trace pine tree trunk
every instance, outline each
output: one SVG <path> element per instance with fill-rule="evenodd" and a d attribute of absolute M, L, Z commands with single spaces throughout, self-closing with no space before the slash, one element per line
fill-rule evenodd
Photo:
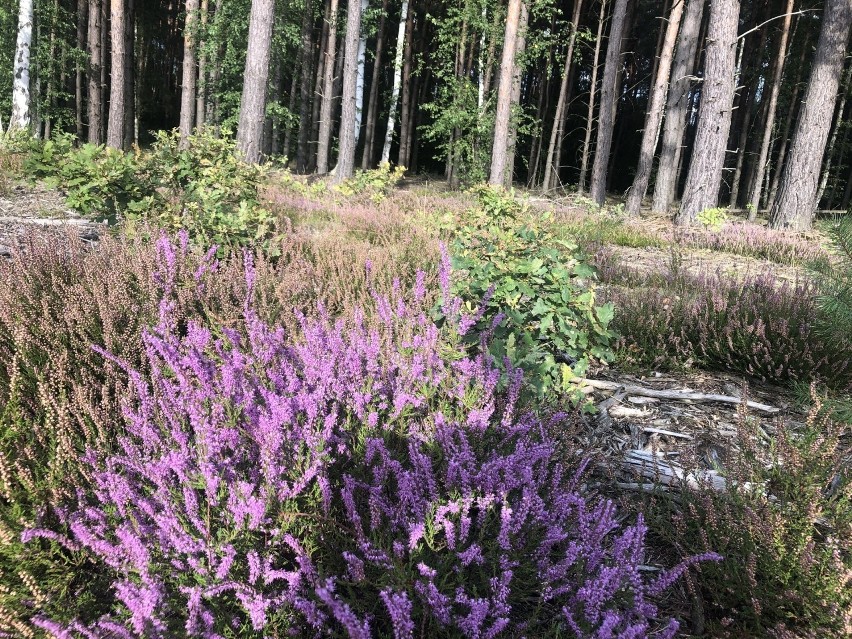
<path fill-rule="evenodd" d="M 323 83 L 319 121 L 317 156 L 317 174 L 328 174 L 331 142 L 333 111 L 334 85 L 334 67 L 336 59 L 336 39 L 338 0 L 330 0 L 329 13 L 328 39 L 325 54 L 323 70 Z"/>
<path fill-rule="evenodd" d="M 612 18 L 601 90 L 601 104 L 599 112 L 599 123 L 595 154 L 591 177 L 590 196 L 599 206 L 603 206 L 606 197 L 607 169 L 611 150 L 616 109 L 619 99 L 618 83 L 621 65 L 622 38 L 626 19 L 629 0 L 616 0 Z"/>
<path fill-rule="evenodd" d="M 599 58 L 603 33 L 603 28 L 605 20 L 607 0 L 601 0 L 601 6 L 592 69 L 590 85 L 590 93 L 587 117 L 587 123 L 582 153 L 581 166 L 578 184 L 578 193 L 581 195 L 585 192 L 591 134 L 594 122 L 594 112 L 596 97 L 596 91 L 597 75 L 599 64 Z"/>
<path fill-rule="evenodd" d="M 88 85 L 88 143 L 98 144 L 102 143 L 101 132 L 102 125 L 101 78 L 102 65 L 101 30 L 103 29 L 101 7 L 101 0 L 89 0 L 88 40 L 89 60 Z"/>
<path fill-rule="evenodd" d="M 311 149 L 309 171 L 316 171 L 317 152 L 320 124 L 320 114 L 325 73 L 325 64 L 326 50 L 329 34 L 330 12 L 330 5 L 326 4 L 319 43 L 316 58 L 316 69 L 311 117 L 310 138 Z"/>
<path fill-rule="evenodd" d="M 198 62 L 198 77 L 196 90 L 195 127 L 200 129 L 205 125 L 207 92 L 208 91 L 207 72 L 207 54 L 202 50 Z M 206 30 L 208 22 L 209 8 L 209 0 L 201 0 L 200 12 L 199 16 L 202 35 L 206 35 Z M 200 37 L 196 45 L 200 48 L 201 42 Z"/>
<path fill-rule="evenodd" d="M 526 48 L 526 37 L 529 14 L 526 4 L 522 4 L 513 75 L 511 107 L 513 112 L 520 107 L 521 91 L 521 82 L 524 69 L 522 61 Z M 518 134 L 518 125 L 517 118 L 513 116 L 510 128 L 507 155 L 507 165 L 506 178 L 504 184 L 505 188 L 511 188 L 513 184 L 516 149 Z"/>
<path fill-rule="evenodd" d="M 125 57 L 124 71 L 125 75 L 124 142 L 123 149 L 129 149 L 134 143 L 138 143 L 135 126 L 137 111 L 137 96 L 136 87 L 137 83 L 136 72 L 136 55 L 135 51 L 136 33 L 136 0 L 127 0 L 125 16 L 125 31 L 124 35 L 125 43 L 124 49 Z"/>
<path fill-rule="evenodd" d="M 637 170 L 626 204 L 626 209 L 629 215 L 639 215 L 641 204 L 648 187 L 654 155 L 658 141 L 660 127 L 663 117 L 663 111 L 672 63 L 672 58 L 684 7 L 683 1 L 677 1 L 672 7 L 665 32 L 654 84 L 650 97 L 643 133 Z"/>
<path fill-rule="evenodd" d="M 100 125 L 99 136 L 99 140 L 105 141 L 106 131 L 108 92 L 109 87 L 108 83 L 109 63 L 108 55 L 109 47 L 109 30 L 108 26 L 109 12 L 109 0 L 101 0 L 100 6 L 101 12 L 101 25 L 100 34 L 102 63 L 100 67 L 100 114 L 99 121 Z"/>
<path fill-rule="evenodd" d="M 554 186 L 553 172 L 558 173 L 558 162 L 554 161 L 556 153 L 557 139 L 561 137 L 561 128 L 566 108 L 568 85 L 573 58 L 577 32 L 583 0 L 575 0 L 571 26 L 571 33 L 568 44 L 566 59 L 562 76 L 557 104 L 544 167 L 544 175 L 542 183 L 542 191 L 547 192 Z"/>
<path fill-rule="evenodd" d="M 312 97 L 310 92 L 313 67 L 313 39 L 312 35 L 313 29 L 313 9 L 312 0 L 306 0 L 301 29 L 302 62 L 301 64 L 299 124 L 296 163 L 296 171 L 303 174 L 308 172 L 309 138 L 311 130 L 311 111 Z"/>
<path fill-rule="evenodd" d="M 397 162 L 398 166 L 407 167 L 409 162 L 410 142 L 410 123 L 412 87 L 413 41 L 414 18 L 415 14 L 414 7 L 410 5 L 406 25 L 404 55 L 401 91 L 400 122 L 400 142 Z"/>
<path fill-rule="evenodd" d="M 84 69 L 80 54 L 85 52 L 86 44 L 86 29 L 88 10 L 88 0 L 77 0 L 77 60 L 75 64 L 75 120 L 77 141 L 82 142 L 84 134 L 84 98 L 83 94 L 84 82 Z"/>
<path fill-rule="evenodd" d="M 31 114 L 30 91 L 30 52 L 32 39 L 33 19 L 33 0 L 20 0 L 19 7 L 18 27 L 14 63 L 14 76 L 12 96 L 12 113 L 9 126 L 9 131 L 24 130 L 29 127 Z"/>
<path fill-rule="evenodd" d="M 269 70 L 274 12 L 274 0 L 252 0 L 250 18 L 248 45 L 236 143 L 237 150 L 247 163 L 257 163 L 260 159 L 260 155 L 266 103 L 266 94 Z"/>
<path fill-rule="evenodd" d="M 699 213 L 707 209 L 716 208 L 724 168 L 726 148 L 730 129 L 735 86 L 735 64 L 738 20 L 740 8 L 739 0 L 711 0 L 710 19 L 707 38 L 705 71 L 698 117 L 698 128 L 681 206 L 675 220 L 676 225 L 689 225 L 695 222 Z"/>
<path fill-rule="evenodd" d="M 749 196 L 749 220 L 755 220 L 760 203 L 766 169 L 769 158 L 769 153 L 776 115 L 778 99 L 781 87 L 788 40 L 792 18 L 791 14 L 794 6 L 794 0 L 787 0 L 786 13 L 775 61 L 773 76 L 773 83 L 771 88 L 766 120 L 759 154 L 756 166 L 756 172 L 753 184 L 753 188 Z"/>
<path fill-rule="evenodd" d="M 388 0 L 383 0 L 381 15 L 377 33 L 376 49 L 367 110 L 367 119 L 364 146 L 361 165 L 363 170 L 371 168 L 373 163 L 376 128 L 378 117 L 378 92 L 380 81 L 385 28 Z"/>
<path fill-rule="evenodd" d="M 356 99 L 358 64 L 358 53 L 360 38 L 361 8 L 361 0 L 349 0 L 347 14 L 346 33 L 344 47 L 344 60 L 341 119 L 340 124 L 339 149 L 338 161 L 335 171 L 334 183 L 339 183 L 352 177 L 354 173 L 356 138 L 356 126 L 357 110 Z"/>
<path fill-rule="evenodd" d="M 507 152 L 511 114 L 512 87 L 515 53 L 522 0 L 510 0 L 507 14 L 499 81 L 491 164 L 489 182 L 493 186 L 502 186 L 506 180 L 507 162 Z"/>
<path fill-rule="evenodd" d="M 186 19 L 184 31 L 184 47 L 180 123 L 181 148 L 187 148 L 195 121 L 196 93 L 196 24 L 198 20 L 198 13 L 199 5 L 198 0 L 186 0 Z"/>
<path fill-rule="evenodd" d="M 830 137 L 824 165 L 816 199 L 817 207 L 822 200 L 827 184 L 832 166 L 838 132 L 842 125 L 848 91 L 852 77 L 852 62 L 847 67 L 841 86 L 839 103 L 837 109 L 837 114 Z"/>
<path fill-rule="evenodd" d="M 398 31 L 394 64 L 394 75 L 393 86 L 384 144 L 380 164 L 388 164 L 390 161 L 390 153 L 396 121 L 396 111 L 399 99 L 402 73 L 406 26 L 408 14 L 408 0 L 402 0 L 402 4 L 400 20 Z"/>
<path fill-rule="evenodd" d="M 770 227 L 775 228 L 788 228 L 803 230 L 810 228 L 814 211 L 818 203 L 816 199 L 820 169 L 830 131 L 833 112 L 843 66 L 846 47 L 852 27 L 852 4 L 847 0 L 826 0 L 817 50 L 802 108 L 789 152 L 790 156 L 781 178 L 778 195 L 770 212 Z"/>
<path fill-rule="evenodd" d="M 656 213 L 667 213 L 674 199 L 682 151 L 681 147 L 685 130 L 689 94 L 694 63 L 699 42 L 699 33 L 701 29 L 705 0 L 689 0 L 685 13 L 672 68 L 666 105 L 659 164 L 656 178 L 652 210 Z"/>
<path fill-rule="evenodd" d="M 124 142 L 125 106 L 125 68 L 126 60 L 124 48 L 125 44 L 125 23 L 124 0 L 111 0 L 110 4 L 111 16 L 110 24 L 111 32 L 111 78 L 106 145 L 113 148 L 122 149 Z"/>

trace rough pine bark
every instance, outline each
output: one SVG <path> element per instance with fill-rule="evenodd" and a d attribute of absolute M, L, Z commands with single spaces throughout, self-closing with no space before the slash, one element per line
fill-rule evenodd
<path fill-rule="evenodd" d="M 336 39 L 338 0 L 330 0 L 329 10 L 328 37 L 325 54 L 323 72 L 323 80 L 320 110 L 317 155 L 317 174 L 323 174 L 328 173 L 331 144 L 332 114 L 334 91 L 334 69 L 336 57 Z"/>
<path fill-rule="evenodd" d="M 111 0 L 110 4 L 111 50 L 110 97 L 109 105 L 106 144 L 110 148 L 122 149 L 124 144 L 124 128 L 126 117 L 126 56 L 125 51 L 126 37 L 125 28 L 125 0 Z"/>
<path fill-rule="evenodd" d="M 196 25 L 198 18 L 199 4 L 198 0 L 186 0 L 186 18 L 184 32 L 184 45 L 180 121 L 180 142 L 181 148 L 186 148 L 195 123 L 196 91 L 197 76 L 196 61 Z"/>
<path fill-rule="evenodd" d="M 371 168 L 373 161 L 376 125 L 378 118 L 378 92 L 380 80 L 386 18 L 388 0 L 383 0 L 380 21 L 378 27 L 374 63 L 367 109 L 367 117 L 364 146 L 361 165 L 363 170 Z"/>
<path fill-rule="evenodd" d="M 411 121 L 410 117 L 412 105 L 412 76 L 413 54 L 413 35 L 415 11 L 410 5 L 406 24 L 404 56 L 401 91 L 400 120 L 400 142 L 397 162 L 398 166 L 408 167 L 410 154 L 411 131 L 410 126 Z"/>
<path fill-rule="evenodd" d="M 265 119 L 266 97 L 270 60 L 273 21 L 275 0 L 252 0 L 250 16 L 248 43 L 242 95 L 239 115 L 236 145 L 238 151 L 246 162 L 256 163 L 260 160 L 263 128 Z"/>
<path fill-rule="evenodd" d="M 566 106 L 568 90 L 568 82 L 572 65 L 577 32 L 583 0 L 575 0 L 571 26 L 571 34 L 569 40 L 564 68 L 561 81 L 555 116 L 552 125 L 547 154 L 545 160 L 542 190 L 545 192 L 552 188 L 554 180 L 552 176 L 553 171 L 558 172 L 558 168 L 554 160 L 556 152 L 557 143 Z"/>
<path fill-rule="evenodd" d="M 629 215 L 639 215 L 641 204 L 647 190 L 663 115 L 663 110 L 670 74 L 673 54 L 684 6 L 683 0 L 676 0 L 670 11 L 663 41 L 654 85 L 650 97 L 644 128 L 636 174 L 626 204 L 626 209 Z"/>
<path fill-rule="evenodd" d="M 521 84 L 524 67 L 522 61 L 526 48 L 526 38 L 529 15 L 526 5 L 522 4 L 518 37 L 514 64 L 511 107 L 513 111 L 520 106 L 521 96 Z M 514 170 L 518 131 L 517 119 L 513 118 L 510 129 L 507 153 L 507 168 L 504 186 L 508 188 L 512 187 L 514 176 Z"/>
<path fill-rule="evenodd" d="M 587 174 L 591 134 L 594 122 L 594 113 L 596 97 L 597 72 L 603 32 L 603 26 L 605 21 L 607 0 L 601 0 L 601 4 L 592 69 L 590 85 L 590 93 L 587 116 L 587 123 L 582 151 L 581 165 L 578 184 L 578 191 L 581 196 L 584 192 L 586 187 L 586 178 Z"/>
<path fill-rule="evenodd" d="M 504 184 L 507 167 L 507 152 L 511 114 L 512 82 L 514 67 L 514 61 L 522 0 L 510 0 L 507 15 L 499 81 L 493 146 L 489 182 L 493 186 L 500 186 Z"/>
<path fill-rule="evenodd" d="M 822 201 L 831 171 L 836 145 L 839 130 L 842 126 L 848 91 L 852 77 L 852 63 L 848 65 L 844 75 L 843 80 L 840 86 L 840 96 L 839 103 L 837 107 L 837 115 L 835 119 L 830 138 L 818 190 L 815 202 L 817 206 Z"/>
<path fill-rule="evenodd" d="M 30 125 L 30 51 L 32 38 L 33 20 L 33 0 L 20 0 L 19 7 L 18 27 L 14 63 L 14 75 L 12 95 L 12 113 L 9 126 L 9 131 L 24 130 Z"/>
<path fill-rule="evenodd" d="M 847 0 L 826 0 L 823 11 L 821 28 L 816 54 L 803 104 L 789 152 L 789 158 L 781 177 L 778 194 L 770 213 L 770 226 L 777 229 L 782 228 L 805 230 L 811 227 L 813 214 L 817 204 L 816 199 L 820 170 L 831 126 L 833 113 L 843 66 L 846 47 L 852 27 L 852 3 Z"/>
<path fill-rule="evenodd" d="M 101 6 L 101 0 L 89 0 L 88 41 L 89 62 L 88 77 L 88 142 L 99 145 L 102 141 L 101 135 L 103 112 L 103 104 L 101 98 L 101 75 L 103 63 L 101 41 L 101 32 L 103 28 Z"/>
<path fill-rule="evenodd" d="M 767 116 L 761 143 L 752 190 L 748 199 L 749 219 L 754 220 L 760 204 L 763 185 L 775 121 L 778 101 L 782 80 L 793 9 L 795 0 L 787 0 L 786 12 L 775 60 L 772 86 L 767 111 Z"/>
<path fill-rule="evenodd" d="M 663 130 L 659 163 L 656 177 L 652 210 L 658 213 L 666 213 L 674 200 L 681 155 L 681 146 L 685 128 L 691 80 L 704 10 L 705 0 L 689 0 L 686 8 L 670 78 Z"/>
<path fill-rule="evenodd" d="M 590 196 L 599 206 L 603 206 L 606 194 L 607 170 L 612 144 L 616 107 L 619 99 L 618 82 L 621 63 L 622 37 L 626 21 L 629 0 L 616 0 L 613 11 L 601 90 L 601 104 L 599 112 L 599 122 L 596 148 L 591 177 Z"/>
<path fill-rule="evenodd" d="M 698 117 L 697 133 L 681 206 L 675 218 L 676 225 L 689 225 L 695 222 L 700 212 L 717 206 L 725 159 L 725 155 L 730 129 L 735 86 L 735 63 L 738 21 L 740 8 L 739 0 L 711 0 L 710 16 L 707 39 L 704 79 Z"/>
<path fill-rule="evenodd" d="M 360 37 L 361 9 L 361 0 L 349 0 L 348 5 L 346 31 L 344 46 L 344 63 L 338 161 L 335 172 L 334 182 L 339 183 L 353 176 L 355 159 L 357 110 L 356 99 L 358 64 L 358 53 Z"/>
<path fill-rule="evenodd" d="M 198 72 L 196 105 L 195 110 L 195 124 L 196 128 L 200 128 L 205 125 L 207 92 L 208 91 L 207 72 L 207 55 L 203 50 L 199 56 L 198 65 Z M 200 13 L 200 23 L 202 34 L 207 27 L 209 12 L 209 0 L 201 0 Z M 200 48 L 201 40 L 199 39 L 196 46 Z"/>

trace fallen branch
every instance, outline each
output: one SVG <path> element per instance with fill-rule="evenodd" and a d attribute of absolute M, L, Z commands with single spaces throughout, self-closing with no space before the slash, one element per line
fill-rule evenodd
<path fill-rule="evenodd" d="M 585 386 L 601 390 L 623 391 L 632 395 L 639 395 L 647 397 L 683 401 L 708 402 L 719 402 L 739 405 L 745 403 L 747 407 L 770 414 L 776 414 L 780 412 L 778 408 L 752 401 L 745 401 L 741 398 L 726 395 L 708 394 L 688 391 L 668 390 L 660 390 L 608 381 L 581 378 L 577 381 L 581 387 Z"/>

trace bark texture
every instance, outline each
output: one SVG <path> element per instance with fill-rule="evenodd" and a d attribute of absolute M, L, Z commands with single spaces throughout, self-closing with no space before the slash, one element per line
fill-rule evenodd
<path fill-rule="evenodd" d="M 367 110 L 367 118 L 364 148 L 362 158 L 362 169 L 366 170 L 372 167 L 375 139 L 375 133 L 378 116 L 378 92 L 384 43 L 384 35 L 388 0 L 383 0 L 382 9 L 377 35 L 375 56 Z"/>
<path fill-rule="evenodd" d="M 596 92 L 598 66 L 603 31 L 603 27 L 605 20 L 607 0 L 601 0 L 601 4 L 592 69 L 590 87 L 590 92 L 587 116 L 587 123 L 582 151 L 581 167 L 579 176 L 578 187 L 578 192 L 582 195 L 586 188 L 586 179 L 588 167 L 589 152 L 591 139 L 591 134 L 594 122 L 594 115 Z"/>
<path fill-rule="evenodd" d="M 317 156 L 317 174 L 323 174 L 328 173 L 331 142 L 332 114 L 334 91 L 334 69 L 336 58 L 336 39 L 338 0 L 330 0 L 328 19 L 328 36 L 325 53 L 323 72 L 323 79 L 319 120 Z"/>
<path fill-rule="evenodd" d="M 239 116 L 236 145 L 238 151 L 246 162 L 256 163 L 260 160 L 266 101 L 266 94 L 269 70 L 275 0 L 252 0 L 250 16 L 248 46 L 241 103 Z"/>
<path fill-rule="evenodd" d="M 186 20 L 184 30 L 184 48 L 182 82 L 180 120 L 181 147 L 186 148 L 195 123 L 196 89 L 197 70 L 196 65 L 196 26 L 198 18 L 199 6 L 198 0 L 186 0 Z M 250 34 L 249 48 L 251 48 L 251 32 Z"/>
<path fill-rule="evenodd" d="M 595 156 L 592 171 L 590 193 L 591 198 L 600 206 L 604 204 L 606 193 L 607 171 L 612 143 L 616 109 L 619 100 L 618 87 L 621 65 L 622 38 L 626 21 L 629 0 L 615 0 L 601 90 L 601 107 L 599 113 L 599 122 Z"/>
<path fill-rule="evenodd" d="M 406 24 L 408 13 L 408 0 L 403 0 L 402 4 L 400 20 L 397 37 L 395 58 L 394 61 L 394 74 L 393 85 L 385 138 L 380 164 L 390 163 L 390 153 L 396 121 L 396 111 L 399 99 L 405 41 Z"/>
<path fill-rule="evenodd" d="M 711 0 L 706 52 L 705 72 L 698 118 L 698 129 L 682 202 L 674 221 L 678 225 L 688 225 L 694 223 L 699 213 L 707 209 L 716 208 L 724 168 L 726 148 L 730 130 L 735 86 L 735 74 L 737 31 L 740 7 L 739 0 Z"/>
<path fill-rule="evenodd" d="M 843 65 L 846 47 L 852 27 L 852 3 L 847 0 L 826 0 L 823 13 L 821 29 L 816 54 L 802 108 L 789 151 L 789 158 L 781 177 L 778 194 L 770 213 L 770 224 L 771 228 L 810 229 L 816 204 L 816 198 L 821 166 L 828 138 Z"/>
<path fill-rule="evenodd" d="M 110 99 L 109 105 L 106 146 L 122 150 L 124 143 L 124 129 L 126 118 L 126 66 L 127 60 L 125 50 L 126 39 L 125 10 L 125 0 L 110 0 L 111 50 Z"/>
<path fill-rule="evenodd" d="M 636 174 L 627 200 L 626 209 L 629 215 L 639 215 L 641 204 L 648 187 L 654 156 L 657 144 L 671 68 L 673 54 L 684 6 L 683 0 L 676 0 L 670 12 L 664 36 L 654 85 L 650 96 Z"/>
<path fill-rule="evenodd" d="M 356 97 L 358 66 L 358 53 L 360 38 L 361 8 L 361 0 L 349 0 L 347 15 L 346 34 L 344 46 L 344 62 L 338 162 L 336 168 L 334 182 L 339 183 L 351 177 L 354 173 L 357 115 Z"/>
<path fill-rule="evenodd" d="M 313 7 L 312 0 L 306 0 L 301 29 L 302 63 L 299 92 L 300 92 L 299 127 L 296 161 L 297 172 L 304 173 L 308 172 L 309 135 L 311 131 L 311 82 L 313 71 L 313 38 L 312 34 L 313 18 Z"/>
<path fill-rule="evenodd" d="M 514 61 L 522 0 L 510 0 L 508 10 L 500 72 L 492 154 L 489 183 L 494 186 L 500 186 L 504 184 L 507 167 L 507 153 L 511 115 L 512 83 L 514 67 Z"/>
<path fill-rule="evenodd" d="M 101 41 L 101 31 L 103 26 L 100 0 L 89 0 L 88 41 L 89 60 L 88 81 L 88 142 L 99 145 L 102 141 L 101 136 L 103 112 L 103 104 L 101 98 L 101 76 L 103 63 Z"/>

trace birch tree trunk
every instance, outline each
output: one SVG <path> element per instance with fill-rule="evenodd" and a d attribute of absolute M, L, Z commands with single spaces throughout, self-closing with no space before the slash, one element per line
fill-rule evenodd
<path fill-rule="evenodd" d="M 415 10 L 410 5 L 408 13 L 406 27 L 401 92 L 400 121 L 400 142 L 397 165 L 407 167 L 409 162 L 409 156 L 411 136 L 410 123 L 412 92 L 411 79 L 413 59 L 413 35 Z"/>
<path fill-rule="evenodd" d="M 361 0 L 349 0 L 348 6 L 346 32 L 344 47 L 344 60 L 342 98 L 342 107 L 340 127 L 338 162 L 335 171 L 334 183 L 339 183 L 353 176 L 355 156 L 357 110 L 356 99 L 358 68 L 358 52 L 360 39 L 361 7 Z"/>
<path fill-rule="evenodd" d="M 735 63 L 738 21 L 740 8 L 739 0 L 711 0 L 710 18 L 707 39 L 705 71 L 698 117 L 698 129 L 681 207 L 675 218 L 676 225 L 688 225 L 693 224 L 700 212 L 717 206 L 725 159 L 725 155 L 730 129 L 735 86 Z"/>
<path fill-rule="evenodd" d="M 529 13 L 526 5 L 522 3 L 519 29 L 515 56 L 512 89 L 511 109 L 513 112 L 520 107 L 521 93 L 521 82 L 524 69 L 523 58 L 526 48 L 526 37 Z M 510 128 L 507 155 L 507 168 L 504 184 L 505 188 L 511 188 L 513 183 L 516 146 L 518 134 L 518 127 L 517 118 L 513 117 Z"/>
<path fill-rule="evenodd" d="M 367 43 L 366 33 L 362 30 L 359 38 L 356 89 L 356 115 L 355 138 L 356 146 L 359 141 L 363 119 L 363 103 L 365 80 L 366 49 Z M 363 16 L 369 6 L 369 0 L 361 0 L 361 15 Z"/>
<path fill-rule="evenodd" d="M 125 11 L 124 0 L 111 0 L 110 4 L 111 14 L 110 24 L 111 28 L 111 54 L 110 95 L 106 144 L 109 148 L 123 149 L 124 138 L 126 87 L 125 74 L 126 57 L 124 49 L 126 37 L 125 28 Z"/>
<path fill-rule="evenodd" d="M 583 0 L 575 0 L 571 26 L 571 30 L 557 104 L 544 167 L 544 175 L 542 185 L 542 191 L 547 192 L 552 188 L 554 180 L 552 176 L 553 172 L 558 172 L 558 166 L 555 166 L 554 157 L 556 152 L 557 140 L 561 132 L 561 125 L 566 107 L 569 77 L 573 60 L 574 50 Z"/>
<path fill-rule="evenodd" d="M 30 123 L 30 57 L 33 23 L 33 0 L 20 0 L 19 7 L 18 27 L 14 63 L 14 73 L 12 97 L 12 112 L 8 130 L 12 132 L 18 130 L 26 130 Z"/>
<path fill-rule="evenodd" d="M 362 169 L 367 170 L 372 166 L 375 140 L 375 131 L 378 118 L 378 93 L 380 78 L 382 57 L 384 45 L 384 37 L 388 0 L 383 0 L 380 20 L 377 33 L 376 48 L 367 112 L 366 135 L 362 158 Z"/>
<path fill-rule="evenodd" d="M 822 23 L 816 54 L 803 104 L 789 152 L 789 159 L 783 171 L 777 196 L 770 213 L 770 226 L 775 229 L 786 228 L 805 230 L 811 227 L 814 210 L 818 204 L 816 200 L 820 170 L 831 126 L 831 122 L 843 66 L 846 47 L 852 27 L 852 4 L 847 0 L 826 0 L 822 18 Z"/>
<path fill-rule="evenodd" d="M 88 40 L 89 60 L 88 85 L 88 142 L 94 144 L 100 144 L 102 140 L 101 136 L 103 107 L 101 99 L 101 81 L 102 63 L 101 32 L 103 28 L 101 6 L 101 0 L 89 0 Z"/>
<path fill-rule="evenodd" d="M 186 18 L 184 30 L 184 48 L 180 120 L 180 148 L 187 148 L 195 121 L 196 93 L 196 42 L 197 36 L 195 32 L 198 19 L 199 0 L 186 0 Z M 248 46 L 251 47 L 251 39 Z"/>
<path fill-rule="evenodd" d="M 507 167 L 507 152 L 511 115 L 512 83 L 514 68 L 514 62 L 522 0 L 509 0 L 499 81 L 491 167 L 490 171 L 489 184 L 493 186 L 500 186 L 504 184 Z"/>
<path fill-rule="evenodd" d="M 338 0 L 330 0 L 328 31 L 328 37 L 324 60 L 319 129 L 318 136 L 317 159 L 317 173 L 322 175 L 328 173 L 331 142 L 332 113 L 334 93 L 334 70 L 336 55 L 336 39 Z"/>
<path fill-rule="evenodd" d="M 618 83 L 621 65 L 622 37 L 625 25 L 629 0 L 616 0 L 611 24 L 601 91 L 601 102 L 597 140 L 591 180 L 590 196 L 599 206 L 603 206 L 606 197 L 607 169 L 611 150 L 616 109 L 619 100 Z"/>
<path fill-rule="evenodd" d="M 313 70 L 313 39 L 312 35 L 313 17 L 313 7 L 312 0 L 306 0 L 301 29 L 302 63 L 299 92 L 300 92 L 299 126 L 296 156 L 296 170 L 300 173 L 308 173 L 309 137 L 311 130 L 311 82 Z"/>
<path fill-rule="evenodd" d="M 400 20 L 397 37 L 396 50 L 394 62 L 394 78 L 385 139 L 380 164 L 385 164 L 390 162 L 390 153 L 396 121 L 396 111 L 399 99 L 405 41 L 405 36 L 408 11 L 408 0 L 402 0 Z"/>
<path fill-rule="evenodd" d="M 260 160 L 263 128 L 265 118 L 266 94 L 270 62 L 272 32 L 275 0 L 252 0 L 250 16 L 248 43 L 242 95 L 239 116 L 236 144 L 237 150 L 247 163 L 256 163 Z"/>
<path fill-rule="evenodd" d="M 669 88 L 666 106 L 659 164 L 656 178 L 652 210 L 656 213 L 667 213 L 675 197 L 678 172 L 682 150 L 682 144 L 686 121 L 689 94 L 703 16 L 705 0 L 689 0 L 685 13 L 670 77 Z"/>
<path fill-rule="evenodd" d="M 749 212 L 749 220 L 754 221 L 760 204 L 763 185 L 775 121 L 778 101 L 782 80 L 789 35 L 792 18 L 791 14 L 794 6 L 794 0 L 787 0 L 786 13 L 775 61 L 772 86 L 768 106 L 767 116 L 760 148 L 752 190 L 749 196 L 748 206 Z"/>
<path fill-rule="evenodd" d="M 663 117 L 663 109 L 671 70 L 673 53 L 683 12 L 684 0 L 676 0 L 670 11 L 654 83 L 650 97 L 640 150 L 637 171 L 626 204 L 626 210 L 629 215 L 638 215 L 648 186 L 660 129 Z"/>
<path fill-rule="evenodd" d="M 590 93 L 587 117 L 587 124 L 582 153 L 581 166 L 578 185 L 578 192 L 581 196 L 586 188 L 586 178 L 588 167 L 589 150 L 591 138 L 591 133 L 594 122 L 594 113 L 596 93 L 597 74 L 599 65 L 599 57 L 603 33 L 603 26 L 605 21 L 607 0 L 601 0 L 601 6 L 593 61 L 590 85 Z"/>

